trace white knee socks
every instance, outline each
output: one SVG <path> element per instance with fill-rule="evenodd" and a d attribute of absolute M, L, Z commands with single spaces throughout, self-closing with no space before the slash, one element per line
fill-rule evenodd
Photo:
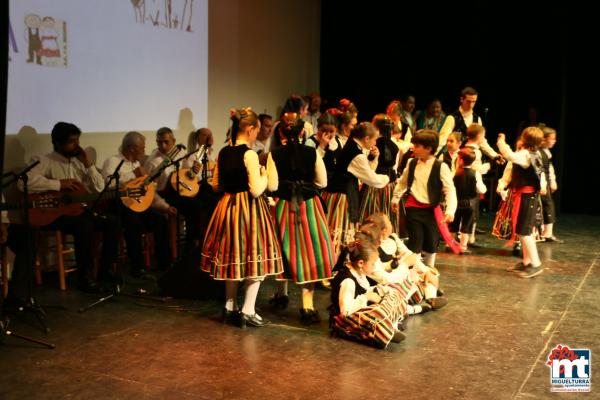
<path fill-rule="evenodd" d="M 247 315 L 255 315 L 255 304 L 261 282 L 260 280 L 255 280 L 247 279 L 246 282 L 245 297 L 243 306 L 241 312 Z"/>
<path fill-rule="evenodd" d="M 238 309 L 237 298 L 237 293 L 239 282 L 231 280 L 227 280 L 225 283 L 225 298 L 226 296 L 225 308 L 229 311 L 233 311 Z"/>
<path fill-rule="evenodd" d="M 525 265 L 530 264 L 534 267 L 540 267 L 541 263 L 537 249 L 535 239 L 530 235 L 526 236 L 522 236 L 518 235 L 522 245 L 523 255 L 523 264 Z"/>

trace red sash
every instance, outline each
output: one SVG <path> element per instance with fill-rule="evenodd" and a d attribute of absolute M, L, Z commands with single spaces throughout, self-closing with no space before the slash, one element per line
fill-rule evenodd
<path fill-rule="evenodd" d="M 528 194 L 537 192 L 533 186 L 524 186 L 517 189 L 512 189 L 512 199 L 513 203 L 512 214 L 512 234 L 509 240 L 506 245 L 507 247 L 513 245 L 517 235 L 516 230 L 517 221 L 521 204 L 522 194 Z"/>

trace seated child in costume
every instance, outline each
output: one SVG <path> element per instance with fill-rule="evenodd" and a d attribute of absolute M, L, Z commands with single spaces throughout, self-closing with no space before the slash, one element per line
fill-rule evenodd
<path fill-rule="evenodd" d="M 371 274 L 378 256 L 377 248 L 364 233 L 358 232 L 355 241 L 344 247 L 335 268 L 337 272 L 331 282 L 330 326 L 334 334 L 385 349 L 391 341 L 398 342 L 405 338 L 404 334 L 398 330 L 398 325 L 406 313 L 406 304 L 399 291 L 390 286 L 377 285 L 372 287 L 366 275 Z"/>
<path fill-rule="evenodd" d="M 391 229 L 391 223 L 387 215 L 379 212 L 368 217 L 360 230 L 376 230 L 379 236 L 378 247 L 379 260 L 377 260 L 374 272 L 369 277 L 380 284 L 394 283 L 403 286 L 402 282 L 407 278 L 414 286 L 414 290 L 408 291 L 406 300 L 410 302 L 408 313 L 414 314 L 444 307 L 447 303 L 447 298 L 439 297 L 442 293 L 439 287 L 439 272 L 436 268 L 427 266 L 418 255 L 409 250 L 406 246 Z M 374 228 L 369 228 L 370 224 Z"/>

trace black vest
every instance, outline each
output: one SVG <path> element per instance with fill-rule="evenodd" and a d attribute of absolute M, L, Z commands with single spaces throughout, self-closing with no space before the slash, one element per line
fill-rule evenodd
<path fill-rule="evenodd" d="M 453 131 L 462 133 L 462 139 L 463 147 L 467 139 L 466 135 L 467 127 L 460 110 L 456 110 L 452 115 L 455 121 L 455 125 Z M 473 123 L 478 123 L 480 117 L 473 110 Z"/>
<path fill-rule="evenodd" d="M 315 177 L 316 151 L 314 148 L 300 144 L 296 145 L 296 152 L 291 144 L 287 144 L 274 150 L 271 154 L 274 162 L 276 166 L 279 178 L 279 185 L 278 189 L 274 194 L 275 197 L 280 197 L 290 202 L 294 196 L 302 196 L 302 200 L 308 200 L 318 194 L 314 183 Z"/>
<path fill-rule="evenodd" d="M 510 187 L 517 189 L 526 186 L 531 186 L 538 190 L 541 188 L 540 180 L 543 172 L 543 168 L 541 158 L 538 152 L 530 152 L 531 160 L 531 164 L 528 168 L 524 168 L 514 163 L 512 166 L 512 175 L 510 185 Z"/>
<path fill-rule="evenodd" d="M 331 140 L 335 140 L 337 142 L 337 146 L 336 150 L 330 150 L 328 145 L 324 153 L 323 159 L 327 172 L 328 182 L 333 178 L 338 160 L 341 156 L 342 151 L 343 147 L 341 142 L 337 136 L 336 136 Z"/>
<path fill-rule="evenodd" d="M 226 193 L 237 193 L 247 191 L 249 190 L 248 181 L 248 174 L 244 162 L 244 153 L 250 149 L 244 144 L 237 146 L 226 146 L 219 152 L 218 161 L 218 173 L 219 185 Z"/>
<path fill-rule="evenodd" d="M 397 145 L 391 140 L 383 137 L 379 137 L 376 142 L 376 145 L 379 151 L 378 163 L 376 171 L 377 174 L 381 174 L 389 176 L 390 182 L 395 181 L 397 174 L 395 168 L 396 160 L 399 149 Z"/>
<path fill-rule="evenodd" d="M 436 207 L 440 203 L 442 195 L 442 185 L 440 172 L 441 168 L 442 162 L 436 159 L 432 167 L 431 172 L 428 179 L 427 186 L 429 200 L 432 207 Z M 410 192 L 410 189 L 414 180 L 414 176 L 416 167 L 418 161 L 417 159 L 413 159 L 409 166 L 407 188 L 407 192 Z"/>
<path fill-rule="evenodd" d="M 547 184 L 549 187 L 550 181 L 550 170 L 551 160 L 544 150 L 540 148 L 539 152 L 541 159 L 541 161 Z"/>
<path fill-rule="evenodd" d="M 456 190 L 457 196 L 457 200 L 469 200 L 475 198 L 478 196 L 476 184 L 476 173 L 470 168 L 459 168 L 456 172 L 453 179 Z"/>
<path fill-rule="evenodd" d="M 348 201 L 348 211 L 351 222 L 358 222 L 359 216 L 359 208 L 360 204 L 358 184 L 358 179 L 348 171 L 348 167 L 354 158 L 362 153 L 362 151 L 358 144 L 352 139 L 348 139 L 346 144 L 337 160 L 335 171 L 330 183 L 327 188 L 326 192 L 337 193 L 345 193 Z"/>
<path fill-rule="evenodd" d="M 339 299 L 339 295 L 342 282 L 346 279 L 352 279 L 355 283 L 355 292 L 354 296 L 355 298 L 362 294 L 366 293 L 366 290 L 362 287 L 346 265 L 344 264 L 342 268 L 339 270 L 331 281 L 331 299 L 333 308 L 335 313 L 334 315 L 340 315 Z"/>

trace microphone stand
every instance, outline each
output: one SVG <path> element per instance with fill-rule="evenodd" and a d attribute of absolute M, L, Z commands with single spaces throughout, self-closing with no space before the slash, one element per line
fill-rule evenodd
<path fill-rule="evenodd" d="M 115 169 L 113 173 L 108 176 L 108 180 L 99 195 L 90 209 L 93 213 L 93 211 L 110 186 L 113 180 L 115 181 L 115 195 L 118 200 L 120 183 L 119 182 L 120 176 L 119 172 L 126 159 L 124 157 Z M 87 306 L 82 307 L 78 309 L 78 313 L 82 313 L 90 309 L 96 305 L 100 304 L 112 298 L 121 293 L 122 280 L 121 270 L 117 265 L 117 270 L 115 273 L 116 284 L 114 290 L 108 295 L 101 298 Z M 119 206 L 117 203 L 117 212 L 118 224 L 120 227 L 120 215 Z"/>
<path fill-rule="evenodd" d="M 9 182 L 2 184 L 2 189 L 19 180 L 23 181 L 23 203 L 22 207 L 23 213 L 23 223 L 26 233 L 26 243 L 33 243 L 32 232 L 29 219 L 28 179 L 27 173 L 33 168 L 41 162 L 38 160 L 16 174 L 12 174 L 13 178 Z M 29 342 L 39 344 L 48 348 L 54 349 L 56 345 L 21 335 L 9 330 L 10 319 L 3 316 L 0 320 L 0 343 L 4 335 L 16 337 Z M 46 314 L 42 307 L 31 297 L 32 276 L 28 278 L 29 291 L 28 308 L 33 312 L 40 323 L 45 333 L 49 332 L 46 322 Z M 34 251 L 27 251 L 25 255 L 26 259 L 26 268 L 33 267 L 34 259 Z M 20 306 L 19 311 L 25 310 Z M 0 315 L 2 314 L 3 310 L 0 310 Z"/>
<path fill-rule="evenodd" d="M 159 177 L 165 169 L 172 165 L 175 165 L 176 183 L 176 195 L 179 195 L 179 189 L 181 184 L 179 174 L 179 169 L 181 161 L 198 152 L 201 149 L 197 149 L 180 157 L 165 163 L 150 177 L 150 181 L 152 181 Z M 181 252 L 180 243 L 180 227 L 179 220 L 180 212 L 178 206 L 176 217 L 176 240 L 177 258 L 179 261 Z"/>
<path fill-rule="evenodd" d="M 181 248 L 180 241 L 181 243 L 180 211 L 180 207 L 177 207 L 176 218 L 176 244 L 175 242 L 176 250 L 176 256 L 174 261 L 179 261 L 181 257 Z M 181 157 L 174 162 L 176 178 L 176 196 L 179 196 L 179 189 L 181 184 L 180 179 L 179 172 Z"/>

